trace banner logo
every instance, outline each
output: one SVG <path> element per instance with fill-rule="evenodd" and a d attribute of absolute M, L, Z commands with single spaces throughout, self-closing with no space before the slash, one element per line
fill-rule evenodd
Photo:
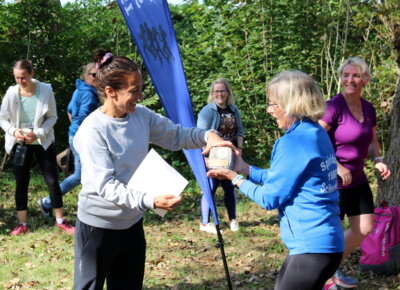
<path fill-rule="evenodd" d="M 167 39 L 167 34 L 166 32 L 159 23 L 158 28 L 154 26 L 150 28 L 146 21 L 142 24 L 140 24 L 140 32 L 139 37 L 143 43 L 143 49 L 146 54 L 150 53 L 153 57 L 153 61 L 159 61 L 162 66 L 165 59 L 168 63 L 171 60 L 176 61 L 172 54 L 170 48 L 169 50 Z"/>
<path fill-rule="evenodd" d="M 196 127 L 193 109 L 185 76 L 177 42 L 169 10 L 168 4 L 166 0 L 118 0 L 119 5 L 128 27 L 142 57 L 145 65 L 154 85 L 156 91 L 165 110 L 167 115 L 172 121 L 185 127 Z M 183 150 L 195 176 L 212 211 L 215 224 L 219 224 L 217 213 L 212 195 L 209 181 L 206 175 L 206 169 L 203 156 L 200 149 L 193 149 L 191 150 Z"/>

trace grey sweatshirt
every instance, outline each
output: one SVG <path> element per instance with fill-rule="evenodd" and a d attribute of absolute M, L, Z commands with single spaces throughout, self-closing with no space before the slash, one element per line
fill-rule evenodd
<path fill-rule="evenodd" d="M 130 227 L 141 219 L 145 210 L 154 208 L 154 197 L 157 193 L 140 191 L 127 187 L 128 182 L 148 152 L 150 142 L 170 150 L 198 148 L 206 145 L 205 138 L 205 130 L 194 128 L 185 128 L 154 112 L 141 105 L 137 105 L 135 112 L 128 115 L 124 118 L 113 118 L 104 114 L 98 109 L 89 115 L 83 122 L 74 138 L 74 146 L 80 155 L 82 167 L 82 174 L 81 179 L 82 189 L 79 194 L 78 209 L 78 219 L 85 223 L 97 227 L 109 229 L 126 229 Z"/>

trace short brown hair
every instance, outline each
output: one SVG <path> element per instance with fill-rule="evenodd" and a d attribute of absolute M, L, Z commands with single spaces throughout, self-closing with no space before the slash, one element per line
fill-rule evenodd
<path fill-rule="evenodd" d="M 13 68 L 16 69 L 22 69 L 26 71 L 30 74 L 32 74 L 33 70 L 32 62 L 30 60 L 26 59 L 23 59 L 16 62 Z"/>

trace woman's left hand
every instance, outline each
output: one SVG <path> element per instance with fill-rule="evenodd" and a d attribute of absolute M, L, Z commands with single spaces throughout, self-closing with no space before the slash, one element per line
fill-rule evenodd
<path fill-rule="evenodd" d="M 237 155 L 241 154 L 240 153 L 238 149 L 229 141 L 225 140 L 219 136 L 216 132 L 210 132 L 207 137 L 208 141 L 206 146 L 202 153 L 204 154 L 202 155 L 208 154 L 212 147 L 228 147 L 232 149 L 235 153 Z"/>
<path fill-rule="evenodd" d="M 212 169 L 207 172 L 207 176 L 210 177 L 219 179 L 223 180 L 224 179 L 233 180 L 234 178 L 237 174 L 235 171 L 228 169 Z"/>
<path fill-rule="evenodd" d="M 29 133 L 24 133 L 25 140 L 26 144 L 32 144 L 35 140 L 36 142 L 37 138 L 36 134 L 32 132 L 27 132 Z"/>
<path fill-rule="evenodd" d="M 391 173 L 388 167 L 385 163 L 381 162 L 379 162 L 375 164 L 375 168 L 379 171 L 382 178 L 384 180 L 388 179 Z"/>
<path fill-rule="evenodd" d="M 155 196 L 154 201 L 154 208 L 158 208 L 163 209 L 170 211 L 173 210 L 176 205 L 181 202 L 182 199 L 182 195 L 176 196 L 172 194 L 167 194 L 165 195 L 159 195 Z"/>

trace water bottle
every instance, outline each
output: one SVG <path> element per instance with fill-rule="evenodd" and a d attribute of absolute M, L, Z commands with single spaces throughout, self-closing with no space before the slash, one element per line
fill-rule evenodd
<path fill-rule="evenodd" d="M 27 151 L 27 146 L 25 145 L 25 141 L 22 141 L 22 143 L 18 144 L 15 151 L 14 155 L 14 159 L 13 161 L 15 166 L 23 166 L 24 164 Z"/>

